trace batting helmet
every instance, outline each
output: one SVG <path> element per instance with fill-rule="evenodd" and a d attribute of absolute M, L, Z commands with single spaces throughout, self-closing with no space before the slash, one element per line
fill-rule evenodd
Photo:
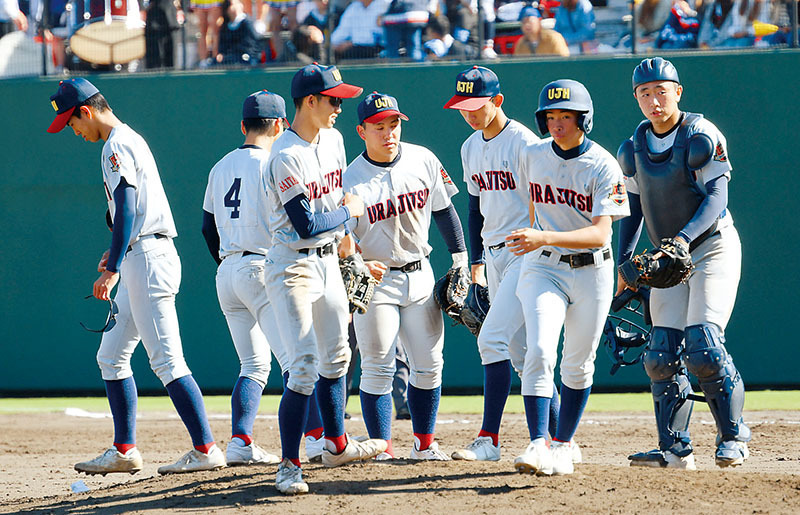
<path fill-rule="evenodd" d="M 568 79 L 560 79 L 547 84 L 540 93 L 539 100 L 539 105 L 535 115 L 540 133 L 544 136 L 549 132 L 546 121 L 546 111 L 554 109 L 575 111 L 581 113 L 577 121 L 579 127 L 586 135 L 591 131 L 593 120 L 593 104 L 589 93 L 585 86 L 579 82 Z"/>
<path fill-rule="evenodd" d="M 638 86 L 645 83 L 655 81 L 672 81 L 679 84 L 680 81 L 677 70 L 671 62 L 661 57 L 650 58 L 645 59 L 634 69 L 632 77 L 632 84 L 634 92 Z"/>

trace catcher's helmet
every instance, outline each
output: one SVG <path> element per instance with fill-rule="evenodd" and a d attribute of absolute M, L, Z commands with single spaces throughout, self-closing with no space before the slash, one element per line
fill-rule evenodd
<path fill-rule="evenodd" d="M 566 79 L 560 79 L 547 84 L 540 93 L 538 109 L 535 114 L 536 120 L 540 132 L 544 137 L 548 132 L 546 120 L 546 111 L 551 109 L 570 110 L 580 113 L 577 122 L 580 129 L 587 135 L 591 130 L 593 118 L 593 104 L 589 93 L 583 84 L 574 80 Z"/>
<path fill-rule="evenodd" d="M 634 69 L 632 77 L 632 84 L 634 92 L 639 85 L 649 82 L 656 81 L 672 81 L 680 84 L 680 81 L 677 70 L 671 62 L 661 57 L 650 58 L 645 59 Z"/>
<path fill-rule="evenodd" d="M 642 360 L 643 350 L 632 352 L 626 355 L 629 350 L 643 347 L 649 342 L 652 323 L 649 310 L 649 303 L 650 293 L 648 288 L 642 287 L 635 292 L 627 288 L 618 296 L 613 299 L 611 306 L 611 311 L 619 314 L 609 314 L 603 330 L 606 350 L 613 363 L 610 373 L 614 375 L 622 366 L 634 365 Z M 620 310 L 630 315 L 626 318 L 621 315 Z M 638 322 L 630 320 L 632 314 Z"/>

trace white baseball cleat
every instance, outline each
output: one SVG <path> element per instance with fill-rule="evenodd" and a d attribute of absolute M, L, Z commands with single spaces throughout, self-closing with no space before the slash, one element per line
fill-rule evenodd
<path fill-rule="evenodd" d="M 121 473 L 125 472 L 133 474 L 142 470 L 143 462 L 140 452 L 136 447 L 130 449 L 124 454 L 120 453 L 114 446 L 99 456 L 89 461 L 77 463 L 74 467 L 76 471 L 84 473 L 88 475 L 100 474 L 104 476 L 109 473 Z"/>
<path fill-rule="evenodd" d="M 384 451 L 377 455 L 374 459 L 377 461 L 389 461 L 394 459 L 394 457 L 390 454 L 389 453 Z"/>
<path fill-rule="evenodd" d="M 355 461 L 363 461 L 375 457 L 386 450 L 388 445 L 386 440 L 376 439 L 368 439 L 362 442 L 358 442 L 348 436 L 346 448 L 340 454 L 335 454 L 328 449 L 327 442 L 322 454 L 322 462 L 325 467 L 337 467 Z"/>
<path fill-rule="evenodd" d="M 207 454 L 197 450 L 193 449 L 187 453 L 174 463 L 170 465 L 166 465 L 158 468 L 158 473 L 164 475 L 168 474 L 215 470 L 226 467 L 226 462 L 225 457 L 219 447 L 213 445 Z"/>
<path fill-rule="evenodd" d="M 479 461 L 499 461 L 501 454 L 500 445 L 495 446 L 491 437 L 483 436 L 477 438 L 465 448 L 452 453 L 452 459 L 456 460 Z"/>
<path fill-rule="evenodd" d="M 312 436 L 305 436 L 305 450 L 307 458 L 309 462 L 317 462 L 321 461 L 322 456 L 324 448 L 324 436 L 317 439 Z"/>
<path fill-rule="evenodd" d="M 433 441 L 427 449 L 421 450 L 418 449 L 419 441 L 416 437 L 410 455 L 411 460 L 443 461 L 451 461 L 451 458 L 443 452 L 439 450 L 438 443 Z"/>
<path fill-rule="evenodd" d="M 552 475 L 566 475 L 574 473 L 572 442 L 565 442 L 553 441 L 551 444 L 550 449 L 552 456 Z"/>
<path fill-rule="evenodd" d="M 628 456 L 631 466 L 639 466 L 659 468 L 669 468 L 687 470 L 692 471 L 696 470 L 695 459 L 692 452 L 686 456 L 681 457 L 668 450 L 662 451 L 657 448 L 647 452 L 638 453 Z"/>
<path fill-rule="evenodd" d="M 721 442 L 718 446 L 715 453 L 715 461 L 716 465 L 722 468 L 733 466 L 738 466 L 743 464 L 745 460 L 749 458 L 749 450 L 746 442 L 740 441 L 731 441 L 733 440 Z"/>
<path fill-rule="evenodd" d="M 571 440 L 570 443 L 572 462 L 574 464 L 578 464 L 582 463 L 582 452 L 580 446 L 573 440 Z"/>
<path fill-rule="evenodd" d="M 303 481 L 301 468 L 295 465 L 288 459 L 284 459 L 279 466 L 276 476 L 276 487 L 278 491 L 286 495 L 295 495 L 308 493 L 309 489 L 308 484 Z"/>
<path fill-rule="evenodd" d="M 514 459 L 514 466 L 517 471 L 521 473 L 532 473 L 540 476 L 545 475 L 552 475 L 553 471 L 553 458 L 544 438 L 538 438 L 529 444 L 524 453 Z"/>
<path fill-rule="evenodd" d="M 247 465 L 268 465 L 281 463 L 281 459 L 277 456 L 268 452 L 253 442 L 249 445 L 242 445 L 241 440 L 234 438 L 229 443 L 226 449 L 226 461 L 228 466 Z"/>

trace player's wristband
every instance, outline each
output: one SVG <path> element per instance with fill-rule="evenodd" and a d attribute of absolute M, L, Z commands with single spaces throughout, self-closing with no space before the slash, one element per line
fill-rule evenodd
<path fill-rule="evenodd" d="M 452 254 L 453 264 L 453 268 L 467 267 L 468 263 L 468 253 L 465 251 L 461 252 Z"/>

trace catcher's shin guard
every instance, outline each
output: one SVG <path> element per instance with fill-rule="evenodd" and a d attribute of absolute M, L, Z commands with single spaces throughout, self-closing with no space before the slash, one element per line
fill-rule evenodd
<path fill-rule="evenodd" d="M 659 437 L 659 450 L 669 450 L 680 458 L 693 452 L 688 428 L 694 402 L 687 398 L 693 392 L 684 368 L 680 361 L 680 354 L 683 332 L 676 329 L 661 327 L 654 327 L 651 336 L 651 341 L 643 357 L 643 363 L 651 382 L 651 391 L 653 396 L 655 416 Z"/>
<path fill-rule="evenodd" d="M 723 335 L 716 325 L 708 324 L 688 326 L 685 331 L 686 339 L 686 352 L 684 359 L 689 371 L 698 377 L 700 386 L 704 393 L 710 410 L 715 420 L 718 431 L 718 442 L 730 440 L 748 442 L 751 437 L 750 429 L 744 424 L 742 416 L 744 400 L 744 383 L 724 345 L 725 340 Z"/>

